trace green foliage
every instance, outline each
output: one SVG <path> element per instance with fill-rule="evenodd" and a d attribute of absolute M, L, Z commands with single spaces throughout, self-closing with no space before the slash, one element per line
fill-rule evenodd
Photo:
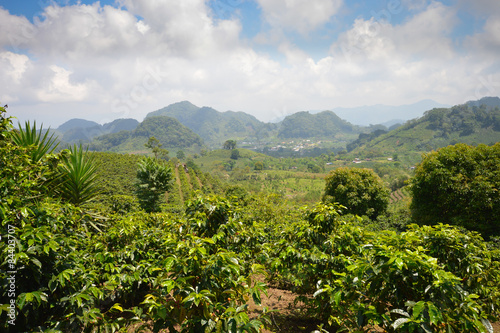
<path fill-rule="evenodd" d="M 34 146 L 31 152 L 31 157 L 34 162 L 40 161 L 46 154 L 50 154 L 58 147 L 57 138 L 54 138 L 54 134 L 49 136 L 49 130 L 42 135 L 42 125 L 38 131 L 36 128 L 36 122 L 31 126 L 29 121 L 26 121 L 24 129 L 19 123 L 19 129 L 12 132 L 12 139 L 17 145 L 25 147 Z"/>
<path fill-rule="evenodd" d="M 379 157 L 385 154 L 390 156 L 395 153 L 407 154 L 411 151 L 429 151 L 460 142 L 469 144 L 478 143 L 487 144 L 500 141 L 500 110 L 499 106 L 476 105 L 469 103 L 462 105 L 458 105 L 451 108 L 441 108 L 429 110 L 421 118 L 410 120 L 400 127 L 387 133 L 375 132 L 369 135 L 362 134 L 358 139 L 348 145 L 349 150 L 358 155 L 368 151 L 378 151 Z"/>
<path fill-rule="evenodd" d="M 463 226 L 468 229 L 480 231 L 484 236 L 500 235 L 500 191 L 500 144 L 498 143 L 490 147 L 485 145 L 474 147 L 462 144 L 447 147 L 425 155 L 421 164 L 417 167 L 415 175 L 411 182 L 411 190 L 413 197 L 411 208 L 414 218 L 421 223 L 429 224 L 440 222 Z"/>
<path fill-rule="evenodd" d="M 345 136 L 347 134 L 359 133 L 359 129 L 351 124 L 341 119 L 331 111 L 325 111 L 315 114 L 311 114 L 308 112 L 298 112 L 285 118 L 282 123 L 279 130 L 278 135 L 279 138 L 304 138 Z"/>
<path fill-rule="evenodd" d="M 259 140 L 268 136 L 276 131 L 277 124 L 264 123 L 256 119 L 255 117 L 242 112 L 219 112 L 209 107 L 198 107 L 186 101 L 170 105 L 162 109 L 149 113 L 146 119 L 158 116 L 165 116 L 174 118 L 187 127 L 199 135 L 209 146 L 219 148 L 229 138 L 249 138 L 252 140 Z"/>
<path fill-rule="evenodd" d="M 132 169 L 138 156 L 96 153 L 91 155 L 103 189 L 107 210 L 90 213 L 80 207 L 53 199 L 54 174 L 74 155 L 90 155 L 74 146 L 69 156 L 49 154 L 35 162 L 31 157 L 34 146 L 19 146 L 12 141 L 11 121 L 0 112 L 0 220 L 3 228 L 0 246 L 0 279 L 5 282 L 11 276 L 9 264 L 15 259 L 15 296 L 11 297 L 8 282 L 0 285 L 1 300 L 15 300 L 16 332 L 115 332 L 119 331 L 224 332 L 260 332 L 271 325 L 266 308 L 250 312 L 250 299 L 258 306 L 268 282 L 297 293 L 302 316 L 321 321 L 321 330 L 359 332 L 377 331 L 396 332 L 492 332 L 490 322 L 500 317 L 500 250 L 477 234 L 448 225 L 425 226 L 409 225 L 407 202 L 402 199 L 377 221 L 340 214 L 347 209 L 336 203 L 320 203 L 299 209 L 279 189 L 286 188 L 314 190 L 315 184 L 323 183 L 321 175 L 275 169 L 291 162 L 306 170 L 309 159 L 286 161 L 263 160 L 263 156 L 243 150 L 228 180 L 240 179 L 259 190 L 252 194 L 246 186 L 225 186 L 220 179 L 193 166 L 186 170 L 180 165 L 151 158 L 140 159 L 138 170 Z M 161 198 L 174 178 L 172 168 L 178 176 L 175 202 L 162 212 L 137 211 L 130 186 L 135 170 L 148 199 L 154 191 Z M 369 189 L 375 174 L 369 172 L 365 178 L 357 175 L 366 171 L 361 169 L 346 178 Z M 0 304 L 0 331 L 12 330 L 7 321 L 7 303 Z M 250 169 L 259 161 L 266 161 L 266 172 L 254 172 Z M 213 153 L 220 161 L 229 159 L 230 150 Z M 481 151 L 494 166 L 499 157 L 491 152 Z M 380 168 L 379 172 L 384 179 L 393 171 Z M 314 162 L 324 166 L 327 155 Z M 188 200 L 183 210 L 181 196 Z M 399 231 L 382 231 L 385 226 Z M 13 245 L 3 240 L 9 235 Z M 481 161 L 484 170 L 490 164 Z M 217 195 L 224 192 L 228 198 Z"/>
<path fill-rule="evenodd" d="M 346 207 L 346 212 L 359 215 L 366 215 L 373 218 L 384 213 L 387 209 L 389 202 L 389 191 L 384 185 L 379 177 L 370 169 L 343 168 L 339 168 L 332 171 L 325 179 L 326 185 L 323 200 L 330 202 L 337 202 Z"/>
<path fill-rule="evenodd" d="M 376 324 L 389 332 L 409 331 L 426 332 L 491 332 L 489 320 L 493 319 L 498 309 L 498 288 L 492 286 L 497 283 L 498 275 L 492 277 L 489 272 L 498 268 L 498 262 L 491 262 L 490 252 L 484 247 L 484 243 L 475 236 L 470 234 L 465 235 L 459 230 L 449 226 L 440 225 L 435 228 L 430 227 L 420 228 L 414 225 L 409 231 L 401 234 L 389 233 L 371 239 L 371 242 L 363 246 L 360 255 L 352 258 L 346 270 L 337 274 L 338 278 L 318 289 L 314 296 L 318 304 L 329 305 L 328 321 L 335 326 L 345 326 L 359 330 Z M 475 284 L 480 275 L 484 278 L 484 287 Z M 458 258 L 465 261 L 460 263 L 460 269 L 456 264 Z M 467 282 L 472 277 L 473 283 Z"/>
<path fill-rule="evenodd" d="M 237 144 L 236 140 L 226 140 L 224 143 L 223 148 L 227 150 L 233 150 L 235 149 Z"/>
<path fill-rule="evenodd" d="M 234 160 L 236 160 L 240 157 L 240 153 L 239 150 L 235 149 L 234 148 L 231 152 L 230 158 Z"/>
<path fill-rule="evenodd" d="M 160 204 L 162 196 L 171 188 L 172 172 L 171 168 L 169 167 L 163 162 L 153 158 L 147 157 L 138 162 L 136 193 L 141 207 L 148 212 L 155 212 L 160 210 Z"/>
<path fill-rule="evenodd" d="M 148 141 L 144 146 L 149 149 L 151 149 L 156 159 L 160 157 L 163 158 L 168 159 L 168 150 L 160 148 L 162 147 L 162 145 L 157 138 L 153 137 L 155 136 L 151 136 L 148 140 Z"/>
<path fill-rule="evenodd" d="M 177 151 L 176 156 L 179 160 L 182 160 L 186 157 L 184 152 L 182 150 L 178 150 L 180 151 Z"/>
<path fill-rule="evenodd" d="M 93 156 L 86 150 L 84 151 L 82 146 L 75 145 L 69 148 L 69 153 L 62 158 L 62 162 L 58 167 L 58 175 L 56 181 L 56 191 L 62 198 L 76 205 L 79 205 L 94 198 L 98 195 L 99 190 L 96 171 L 97 167 L 94 162 Z"/>

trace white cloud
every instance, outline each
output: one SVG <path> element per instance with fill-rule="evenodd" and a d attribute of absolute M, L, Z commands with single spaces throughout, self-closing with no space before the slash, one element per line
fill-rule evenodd
<path fill-rule="evenodd" d="M 50 6 L 45 9 L 42 20 L 33 23 L 0 9 L 0 27 L 9 33 L 0 35 L 0 99 L 9 105 L 9 111 L 21 110 L 26 118 L 39 118 L 39 112 L 52 115 L 59 123 L 76 116 L 100 122 L 126 117 L 141 119 L 149 112 L 181 100 L 188 100 L 199 106 L 211 106 L 219 110 L 243 110 L 267 121 L 289 112 L 366 104 L 406 104 L 427 98 L 448 103 L 462 102 L 465 95 L 490 92 L 485 86 L 495 89 L 496 76 L 488 84 L 488 70 L 497 63 L 499 21 L 492 16 L 487 20 L 483 30 L 466 39 L 467 52 L 458 51 L 451 34 L 457 22 L 455 9 L 434 1 L 413 13 L 397 25 L 388 18 L 358 19 L 332 43 L 330 53 L 314 59 L 307 51 L 286 38 L 289 32 L 309 33 L 321 27 L 339 12 L 342 1 L 311 1 L 259 0 L 264 17 L 272 28 L 264 38 L 276 43 L 275 47 L 283 58 L 276 58 L 253 49 L 251 43 L 241 38 L 242 24 L 237 18 L 215 21 L 205 1 L 146 0 L 142 1 L 123 0 L 123 9 L 100 5 Z M 17 43 L 17 50 L 12 47 L 12 37 Z M 24 106 L 10 102 L 30 104 Z"/>
<path fill-rule="evenodd" d="M 50 66 L 50 68 L 54 74 L 48 83 L 42 89 L 38 91 L 38 97 L 41 102 L 52 102 L 83 101 L 88 97 L 89 87 L 82 83 L 77 83 L 71 82 L 71 72 L 61 67 L 54 65 Z"/>
<path fill-rule="evenodd" d="M 2 52 L 0 55 L 0 63 L 3 65 L 0 67 L 4 68 L 3 74 L 4 78 L 10 81 L 9 85 L 14 84 L 19 84 L 26 70 L 28 65 L 29 59 L 26 55 L 18 54 L 10 52 Z M 7 85 L 3 87 L 9 87 Z"/>
<path fill-rule="evenodd" d="M 264 19 L 273 29 L 288 31 L 296 31 L 302 34 L 306 34 L 314 30 L 328 22 L 339 10 L 343 2 L 342 0 L 311 0 L 307 1 L 297 0 L 257 0 L 262 9 Z"/>
<path fill-rule="evenodd" d="M 467 49 L 471 52 L 476 53 L 480 52 L 483 56 L 483 58 L 488 58 L 497 61 L 500 50 L 500 15 L 488 18 L 483 27 L 482 31 L 476 34 L 467 37 L 464 43 Z"/>

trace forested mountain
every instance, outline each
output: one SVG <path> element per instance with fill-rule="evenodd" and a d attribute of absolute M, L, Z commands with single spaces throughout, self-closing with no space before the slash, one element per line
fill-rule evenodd
<path fill-rule="evenodd" d="M 144 145 L 148 140 L 152 136 L 159 140 L 163 147 L 167 149 L 176 148 L 188 148 L 194 146 L 199 147 L 203 146 L 203 141 L 198 135 L 175 119 L 170 117 L 162 116 L 155 116 L 147 118 L 132 131 L 125 130 L 101 136 L 94 139 L 91 144 L 91 149 L 101 151 L 105 150 L 118 151 L 130 151 L 145 150 Z"/>
<path fill-rule="evenodd" d="M 409 121 L 404 125 L 398 128 L 373 125 L 366 127 L 354 125 L 341 118 L 331 111 L 312 113 L 305 111 L 286 116 L 280 123 L 265 123 L 246 113 L 229 111 L 221 112 L 209 107 L 198 107 L 187 101 L 172 104 L 166 107 L 148 114 L 143 123 L 133 119 L 119 119 L 104 125 L 81 119 L 73 119 L 60 126 L 56 131 L 60 140 L 70 143 L 88 141 L 98 137 L 90 147 L 98 151 L 107 149 L 124 151 L 143 150 L 142 138 L 148 135 L 157 137 L 165 147 L 178 148 L 187 148 L 193 145 L 200 146 L 204 144 L 213 149 L 222 147 L 223 142 L 229 139 L 252 142 L 252 145 L 261 147 L 288 139 L 313 139 L 325 140 L 346 146 L 348 151 L 359 150 L 368 150 L 381 154 L 410 151 L 426 151 L 459 142 L 471 144 L 478 143 L 491 143 L 499 140 L 498 109 L 500 105 L 500 97 L 486 97 L 478 101 L 470 101 L 464 104 L 448 108 L 435 108 L 425 112 L 423 116 Z M 176 124 L 171 119 L 177 119 Z"/>
<path fill-rule="evenodd" d="M 275 124 L 270 124 L 264 123 L 252 116 L 243 112 L 235 112 L 231 111 L 221 112 L 209 107 L 198 107 L 187 101 L 176 103 L 148 114 L 146 119 L 156 116 L 164 116 L 173 117 L 202 137 L 207 144 L 218 147 L 227 139 L 241 139 L 250 138 L 258 140 L 270 136 L 277 127 Z"/>
<path fill-rule="evenodd" d="M 288 116 L 281 122 L 278 134 L 278 137 L 287 139 L 296 138 L 322 138 L 327 137 L 332 138 L 340 135 L 361 133 L 360 128 L 349 123 L 343 120 L 331 111 L 324 111 L 316 114 L 312 114 L 304 111 Z"/>
<path fill-rule="evenodd" d="M 128 130 L 129 131 L 135 129 L 139 123 L 136 119 L 117 119 L 109 123 L 102 125 L 95 122 L 82 119 L 76 119 L 76 118 L 68 121 L 61 125 L 54 131 L 61 141 L 68 143 L 85 142 L 89 142 L 94 138 L 106 134 L 117 133 L 124 130 Z"/>
<path fill-rule="evenodd" d="M 376 152 L 383 153 L 417 151 L 428 151 L 460 142 L 470 144 L 484 143 L 489 144 L 500 141 L 500 98 L 487 98 L 482 100 L 448 108 L 438 108 L 427 111 L 423 117 L 409 121 L 402 126 L 389 132 L 377 131 L 370 134 L 361 134 L 357 140 L 347 145 L 348 151 L 359 152 L 369 150 Z"/>

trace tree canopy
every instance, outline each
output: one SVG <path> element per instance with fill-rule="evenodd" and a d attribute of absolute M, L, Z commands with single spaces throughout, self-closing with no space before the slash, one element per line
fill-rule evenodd
<path fill-rule="evenodd" d="M 422 224 L 446 223 L 460 225 L 472 230 L 480 231 L 486 236 L 493 234 L 500 235 L 500 142 L 492 146 L 480 145 L 475 147 L 464 144 L 458 144 L 440 149 L 425 155 L 423 160 L 416 170 L 415 176 L 412 180 L 411 187 L 413 198 L 411 207 L 414 218 Z"/>
<path fill-rule="evenodd" d="M 337 202 L 346 207 L 346 212 L 359 215 L 365 215 L 373 219 L 386 211 L 389 203 L 389 189 L 385 187 L 379 176 L 372 169 L 361 169 L 344 167 L 333 170 L 325 179 L 326 185 L 323 200 L 329 202 Z"/>

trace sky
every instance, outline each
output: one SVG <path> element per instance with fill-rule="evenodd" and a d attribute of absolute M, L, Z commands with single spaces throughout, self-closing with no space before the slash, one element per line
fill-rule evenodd
<path fill-rule="evenodd" d="M 72 118 L 81 118 L 104 123 L 120 118 L 143 119 L 147 113 L 186 99 L 197 106 L 210 106 L 219 111 L 244 111 L 265 122 L 298 111 L 381 104 L 394 105 L 410 104 L 426 99 L 452 105 L 500 94 L 500 3 L 496 0 L 379 0 L 105 0 L 98 2 L 90 0 L 0 0 L 0 104 L 8 104 L 8 113 L 21 121 L 32 120 L 55 127 Z"/>

